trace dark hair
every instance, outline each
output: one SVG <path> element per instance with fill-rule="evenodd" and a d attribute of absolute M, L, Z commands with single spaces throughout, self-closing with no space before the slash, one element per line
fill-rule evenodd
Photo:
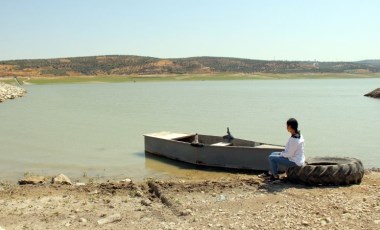
<path fill-rule="evenodd" d="M 291 118 L 287 120 L 287 125 L 289 126 L 298 133 L 299 133 L 298 127 L 298 123 L 296 119 L 295 118 Z"/>

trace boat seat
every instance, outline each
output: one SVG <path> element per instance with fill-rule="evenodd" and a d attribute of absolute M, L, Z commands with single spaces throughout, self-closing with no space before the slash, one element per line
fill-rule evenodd
<path fill-rule="evenodd" d="M 211 144 L 211 146 L 230 146 L 233 144 L 231 143 L 223 142 L 219 142 L 217 143 Z"/>
<path fill-rule="evenodd" d="M 178 133 L 168 132 L 164 131 L 164 132 L 153 133 L 149 134 L 145 134 L 145 136 L 153 137 L 158 138 L 170 140 L 177 140 L 186 138 L 191 137 L 196 135 L 194 134 L 190 134 Z"/>

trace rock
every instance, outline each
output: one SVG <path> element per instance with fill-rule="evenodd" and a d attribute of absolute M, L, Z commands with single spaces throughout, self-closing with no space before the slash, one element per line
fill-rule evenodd
<path fill-rule="evenodd" d="M 128 178 L 126 179 L 120 181 L 120 182 L 131 183 L 132 181 L 132 180 Z"/>
<path fill-rule="evenodd" d="M 42 176 L 29 176 L 29 177 L 22 179 L 19 181 L 17 182 L 21 185 L 31 184 L 33 185 L 40 184 L 44 184 L 46 182 L 46 178 Z"/>
<path fill-rule="evenodd" d="M 86 223 L 87 223 L 87 219 L 83 218 L 81 218 L 80 217 L 79 222 Z"/>
<path fill-rule="evenodd" d="M 226 199 L 227 198 L 223 195 L 220 195 L 218 200 L 221 201 L 225 201 Z"/>
<path fill-rule="evenodd" d="M 304 220 L 300 223 L 302 223 L 302 225 L 307 226 L 309 226 L 309 222 L 308 222 Z"/>
<path fill-rule="evenodd" d="M 53 184 L 71 185 L 72 185 L 72 183 L 70 179 L 68 177 L 63 174 L 59 174 L 59 175 L 53 178 L 52 181 Z"/>
<path fill-rule="evenodd" d="M 85 186 L 86 184 L 82 182 L 79 182 L 75 183 L 75 186 Z"/>
<path fill-rule="evenodd" d="M 181 211 L 180 214 L 182 216 L 187 216 L 192 214 L 192 210 L 188 209 Z"/>
<path fill-rule="evenodd" d="M 136 190 L 135 196 L 139 197 L 143 197 L 143 192 L 138 190 L 137 192 Z"/>
<path fill-rule="evenodd" d="M 123 220 L 122 219 L 121 215 L 118 213 L 115 214 L 107 217 L 102 218 L 97 221 L 98 225 L 102 225 L 116 222 Z"/>
<path fill-rule="evenodd" d="M 380 98 L 380 88 L 378 88 L 364 95 L 365 96 L 376 98 Z"/>
<path fill-rule="evenodd" d="M 326 217 L 325 220 L 327 223 L 331 223 L 332 221 L 333 220 L 329 217 Z"/>
<path fill-rule="evenodd" d="M 76 210 L 71 210 L 71 212 L 78 213 L 80 212 L 80 209 L 74 209 Z"/>
<path fill-rule="evenodd" d="M 376 224 L 380 224 L 380 220 L 374 220 L 373 222 Z"/>
<path fill-rule="evenodd" d="M 141 207 L 140 207 L 135 210 L 137 211 L 145 211 L 145 209 Z"/>
<path fill-rule="evenodd" d="M 89 192 L 89 196 L 90 195 L 98 194 L 99 193 L 97 189 L 96 189 L 93 191 Z"/>
<path fill-rule="evenodd" d="M 71 226 L 70 222 L 68 222 L 64 225 L 67 227 L 70 227 Z"/>
<path fill-rule="evenodd" d="M 148 199 L 144 199 L 146 200 L 141 200 L 141 204 L 145 206 L 151 206 L 152 202 Z"/>
<path fill-rule="evenodd" d="M 22 88 L 0 82 L 0 102 L 2 102 L 8 99 L 13 99 L 17 97 L 22 97 L 26 92 L 26 90 L 22 89 Z"/>
<path fill-rule="evenodd" d="M 321 226 L 325 226 L 327 224 L 326 220 L 322 220 L 321 222 Z"/>
<path fill-rule="evenodd" d="M 4 191 L 4 188 L 0 186 L 0 191 Z"/>

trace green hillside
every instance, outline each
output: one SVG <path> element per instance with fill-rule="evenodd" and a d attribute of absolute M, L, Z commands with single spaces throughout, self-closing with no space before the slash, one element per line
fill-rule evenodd
<path fill-rule="evenodd" d="M 364 60 L 357 62 L 359 63 L 368 65 L 376 68 L 380 68 L 380 59 L 367 59 L 369 60 Z"/>

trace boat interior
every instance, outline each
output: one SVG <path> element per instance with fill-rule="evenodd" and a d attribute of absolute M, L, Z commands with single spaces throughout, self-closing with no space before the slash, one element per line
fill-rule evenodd
<path fill-rule="evenodd" d="M 177 141 L 190 143 L 194 145 L 200 145 L 221 146 L 232 146 L 239 147 L 237 146 L 244 147 L 266 148 L 284 148 L 281 146 L 264 144 L 264 143 L 252 141 L 244 140 L 235 138 L 231 140 L 220 136 L 215 136 L 196 134 L 192 134 L 172 139 Z"/>

